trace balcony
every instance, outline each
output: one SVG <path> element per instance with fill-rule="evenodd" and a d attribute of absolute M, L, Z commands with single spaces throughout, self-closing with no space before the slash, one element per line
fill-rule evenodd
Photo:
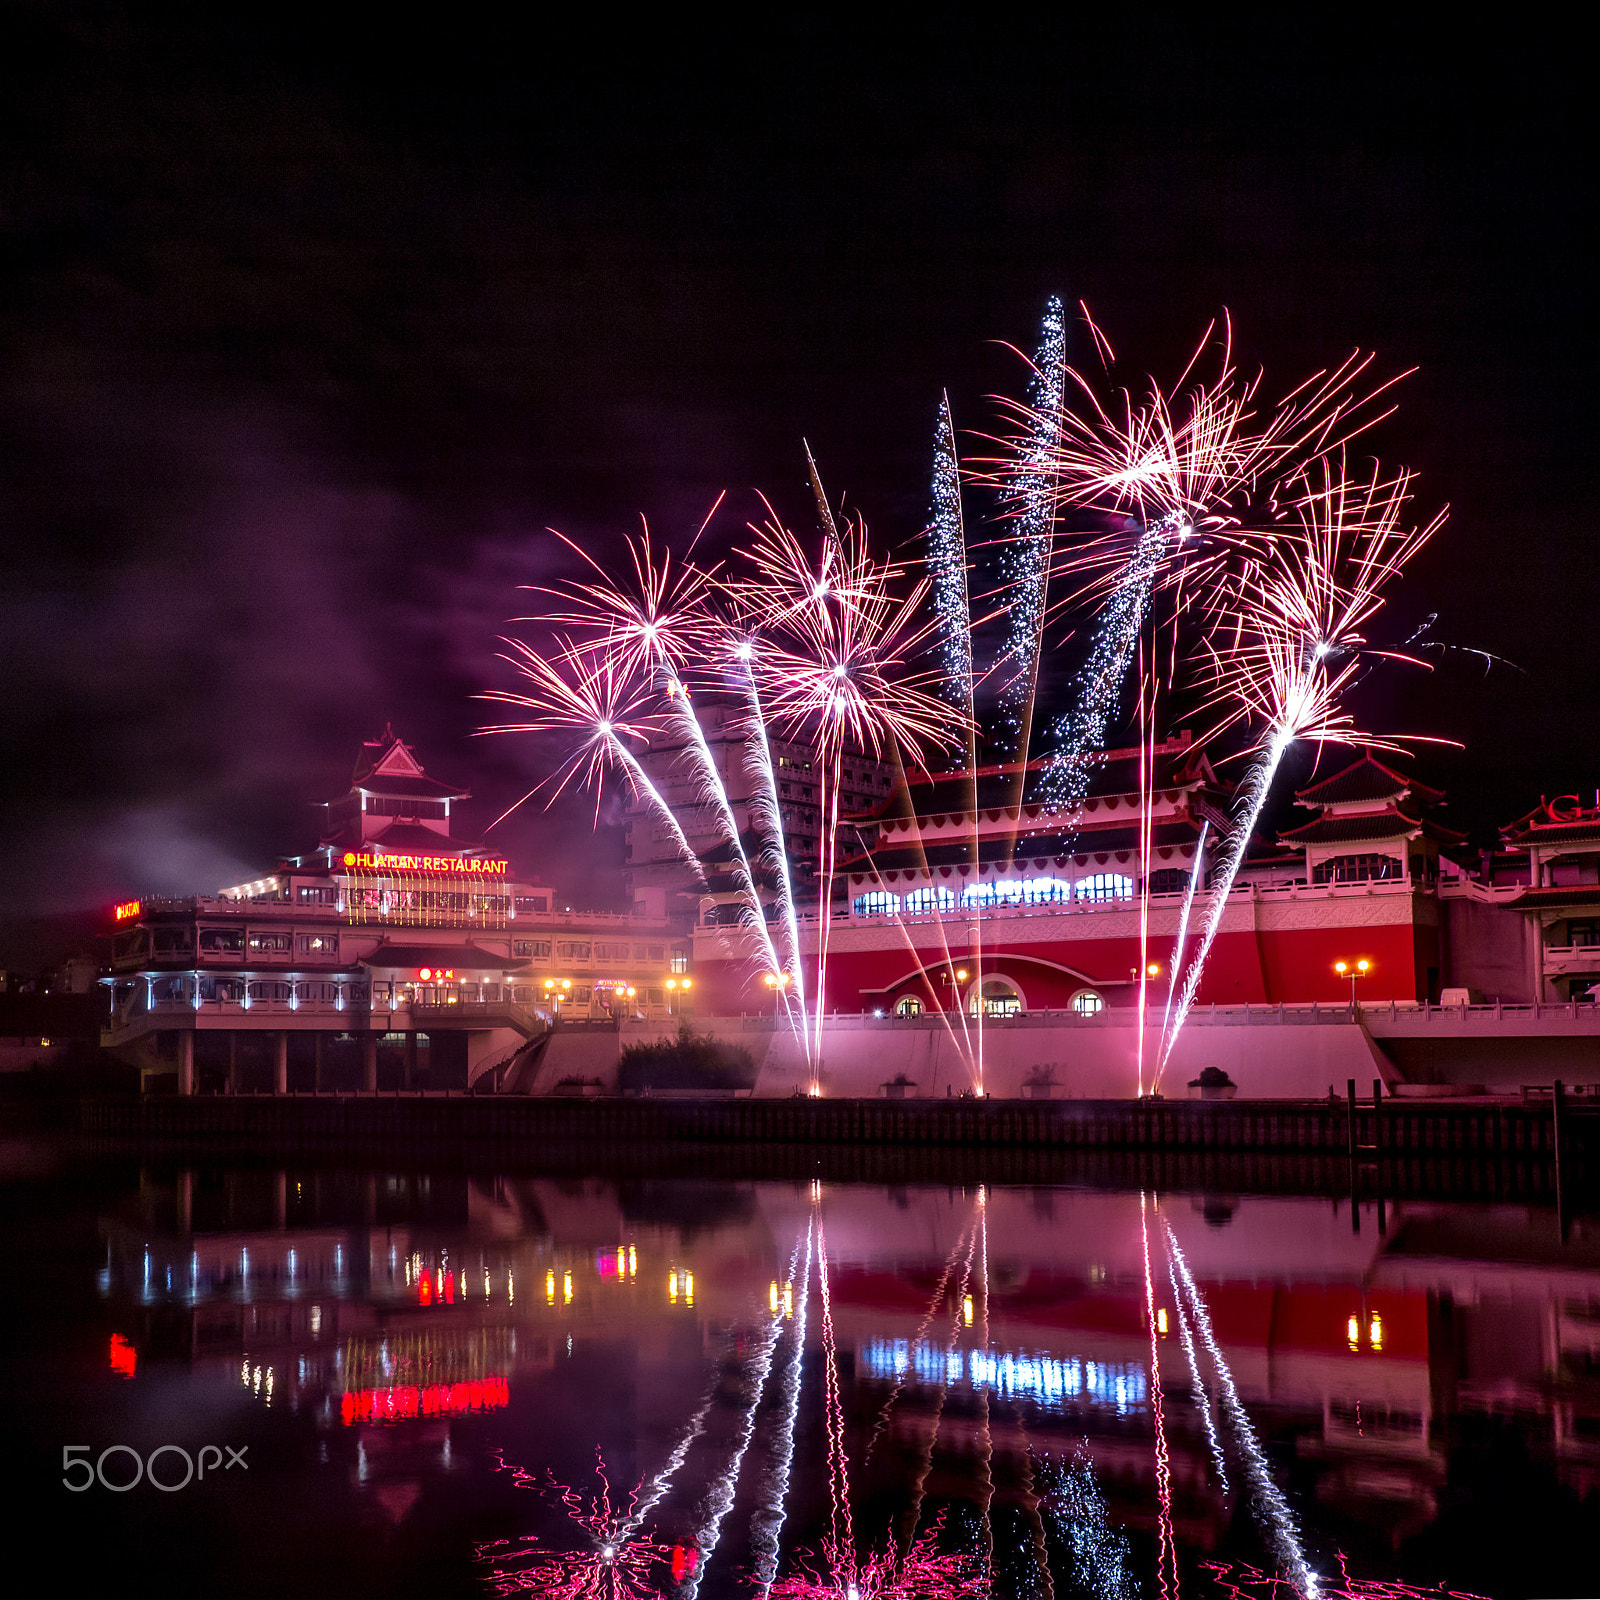
<path fill-rule="evenodd" d="M 1600 944 L 1580 944 L 1576 945 L 1548 945 L 1544 947 L 1543 954 L 1544 969 L 1547 976 L 1578 975 L 1600 975 Z"/>

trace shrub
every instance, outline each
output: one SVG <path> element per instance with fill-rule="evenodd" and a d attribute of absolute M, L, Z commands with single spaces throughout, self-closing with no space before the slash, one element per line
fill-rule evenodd
<path fill-rule="evenodd" d="M 725 1092 L 753 1087 L 756 1075 L 755 1063 L 748 1049 L 720 1042 L 710 1035 L 696 1036 L 686 1022 L 680 1024 L 677 1040 L 635 1044 L 622 1051 L 619 1061 L 617 1085 L 623 1093 L 636 1093 L 647 1090 L 694 1090 Z"/>

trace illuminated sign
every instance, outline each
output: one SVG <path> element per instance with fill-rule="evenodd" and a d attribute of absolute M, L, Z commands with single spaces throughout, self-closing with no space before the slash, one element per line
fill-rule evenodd
<path fill-rule="evenodd" d="M 506 877 L 510 863 L 504 859 L 495 859 L 403 854 L 380 854 L 346 851 L 342 857 L 342 864 L 347 871 L 378 875 L 411 874 L 492 877 Z"/>
<path fill-rule="evenodd" d="M 132 1379 L 135 1375 L 137 1364 L 137 1357 L 135 1349 L 125 1337 L 119 1334 L 113 1333 L 110 1338 L 109 1351 L 109 1363 L 111 1371 L 126 1379 Z"/>
<path fill-rule="evenodd" d="M 365 1422 L 383 1422 L 504 1407 L 509 1404 L 509 1389 L 505 1377 L 492 1376 L 485 1379 L 426 1386 L 402 1386 L 346 1392 L 341 1398 L 341 1416 L 345 1426 Z"/>
<path fill-rule="evenodd" d="M 965 1381 L 974 1389 L 988 1389 L 1006 1398 L 1030 1400 L 1045 1408 L 1059 1409 L 1076 1403 L 1109 1408 L 1120 1414 L 1143 1410 L 1147 1397 L 1147 1374 L 1138 1363 L 1107 1363 L 1073 1357 L 1059 1358 L 1037 1352 L 999 1353 L 976 1349 L 964 1352 L 921 1342 L 912 1347 L 906 1340 L 870 1340 L 863 1353 L 862 1366 L 876 1377 L 901 1377 L 909 1367 L 921 1381 L 947 1387 Z"/>
<path fill-rule="evenodd" d="M 453 969 L 422 967 L 417 974 L 421 981 L 447 981 L 454 980 L 455 974 Z"/>
<path fill-rule="evenodd" d="M 114 908 L 114 919 L 119 922 L 137 918 L 142 914 L 142 903 L 139 899 L 117 904 Z"/>

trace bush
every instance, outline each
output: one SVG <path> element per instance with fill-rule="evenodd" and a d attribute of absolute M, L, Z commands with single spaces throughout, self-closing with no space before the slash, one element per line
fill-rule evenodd
<path fill-rule="evenodd" d="M 632 1045 L 623 1051 L 619 1060 L 617 1086 L 622 1093 L 637 1093 L 649 1090 L 699 1090 L 709 1092 L 727 1092 L 754 1087 L 756 1066 L 749 1050 L 717 1041 L 712 1035 L 696 1036 L 686 1022 L 681 1023 L 676 1041 Z"/>

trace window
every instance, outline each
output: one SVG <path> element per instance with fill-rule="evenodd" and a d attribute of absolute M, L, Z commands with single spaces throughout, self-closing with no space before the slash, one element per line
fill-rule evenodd
<path fill-rule="evenodd" d="M 665 958 L 665 946 L 660 944 L 635 944 L 633 948 L 633 956 L 635 960 L 643 961 L 662 962 Z"/>
<path fill-rule="evenodd" d="M 573 1003 L 584 1004 L 590 1003 L 591 991 L 589 986 L 578 986 L 571 991 Z"/>
<path fill-rule="evenodd" d="M 291 987 L 288 982 L 277 980 L 258 980 L 249 982 L 248 989 L 249 998 L 253 1002 L 264 1002 L 268 1001 L 287 1002 L 291 996 Z"/>
<path fill-rule="evenodd" d="M 535 997 L 534 987 L 530 985 L 515 985 L 512 991 L 512 999 L 518 1003 L 531 1003 Z"/>
<path fill-rule="evenodd" d="M 671 971 L 675 974 L 687 973 L 690 969 L 690 953 L 686 950 L 674 950 L 670 965 Z"/>
<path fill-rule="evenodd" d="M 133 959 L 143 955 L 148 947 L 148 935 L 145 929 L 137 929 L 132 931 L 116 935 L 113 942 L 113 958 L 118 961 Z M 159 930 L 170 937 L 175 933 L 183 933 L 185 937 L 185 947 L 187 947 L 186 930 Z"/>
<path fill-rule="evenodd" d="M 578 960 L 587 961 L 591 959 L 592 945 L 587 941 L 558 941 L 556 945 L 556 956 L 564 960 Z"/>
<path fill-rule="evenodd" d="M 922 1001 L 914 996 L 904 996 L 895 1004 L 894 1014 L 898 1016 L 911 1017 L 922 1015 L 925 1010 Z"/>
<path fill-rule="evenodd" d="M 856 916 L 880 915 L 893 916 L 898 913 L 900 906 L 900 897 L 885 890 L 875 890 L 854 898 L 853 911 Z"/>
<path fill-rule="evenodd" d="M 1567 925 L 1567 941 L 1569 945 L 1587 947 L 1600 946 L 1600 919 L 1569 919 Z"/>
<path fill-rule="evenodd" d="M 202 953 L 217 954 L 242 954 L 244 949 L 244 934 L 242 930 L 230 929 L 206 928 L 199 931 L 199 947 Z"/>
<path fill-rule="evenodd" d="M 312 904 L 331 905 L 335 903 L 336 890 L 330 887 L 300 885 L 297 890 L 297 898 L 300 904 Z"/>
<path fill-rule="evenodd" d="M 1070 1004 L 1073 1011 L 1080 1015 L 1093 1015 L 1105 1009 L 1105 1000 L 1099 993 L 1091 989 L 1083 989 L 1073 995 Z"/>
<path fill-rule="evenodd" d="M 549 908 L 548 896 L 519 896 L 515 898 L 514 906 L 516 915 L 529 915 L 546 913 Z"/>
<path fill-rule="evenodd" d="M 1151 894 L 1181 893 L 1187 890 L 1190 882 L 1190 873 L 1184 869 L 1164 868 L 1153 872 L 1148 880 Z"/>
<path fill-rule="evenodd" d="M 293 942 L 292 935 L 288 932 L 251 930 L 248 942 L 251 953 L 280 954 L 291 954 Z"/>
<path fill-rule="evenodd" d="M 1401 861 L 1388 855 L 1369 853 L 1367 854 L 1333 857 L 1321 863 L 1314 869 L 1313 882 L 1319 884 L 1368 881 L 1400 878 L 1403 874 Z"/>
<path fill-rule="evenodd" d="M 990 978 L 981 983 L 981 1000 L 984 1015 L 990 1017 L 1001 1017 L 1018 1015 L 1024 1010 L 1020 992 L 1010 980 L 1002 978 Z M 969 1012 L 976 1015 L 979 1002 L 979 991 L 973 991 L 968 1002 Z"/>
<path fill-rule="evenodd" d="M 1091 901 L 1107 901 L 1132 898 L 1135 891 L 1133 879 L 1120 874 L 1098 873 L 1078 880 L 1075 887 L 1077 899 Z"/>
<path fill-rule="evenodd" d="M 937 911 L 951 911 L 956 908 L 957 898 L 953 891 L 942 887 L 924 887 L 911 891 L 905 898 L 905 910 L 909 913 Z"/>
<path fill-rule="evenodd" d="M 155 954 L 159 957 L 166 957 L 190 954 L 192 949 L 190 930 L 186 928 L 157 927 L 153 932 Z"/>
<path fill-rule="evenodd" d="M 299 949 L 302 955 L 326 958 L 334 958 L 338 957 L 339 937 L 337 932 L 320 933 L 300 934 L 298 938 Z"/>
<path fill-rule="evenodd" d="M 602 961 L 625 961 L 629 959 L 630 953 L 630 946 L 626 943 L 602 942 L 596 945 L 596 957 Z"/>

